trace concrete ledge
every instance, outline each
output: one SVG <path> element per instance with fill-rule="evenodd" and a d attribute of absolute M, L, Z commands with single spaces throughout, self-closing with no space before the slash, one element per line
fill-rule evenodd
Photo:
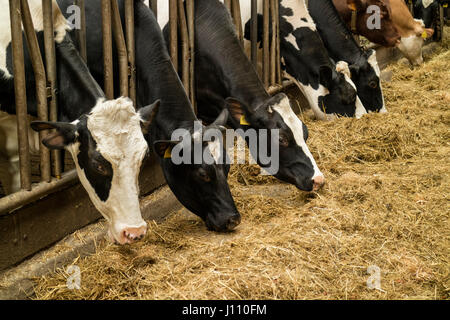
<path fill-rule="evenodd" d="M 0 300 L 30 299 L 33 295 L 32 278 L 41 276 L 53 272 L 57 269 L 69 264 L 78 257 L 86 256 L 95 253 L 98 243 L 105 241 L 106 229 L 104 220 L 103 219 L 98 222 L 90 225 L 79 230 L 68 236 L 50 248 L 40 252 L 17 266 L 8 269 L 0 274 Z M 168 187 L 164 186 L 141 200 L 141 208 L 144 219 L 149 220 L 161 221 L 169 214 L 182 208 L 182 206 L 177 200 Z"/>

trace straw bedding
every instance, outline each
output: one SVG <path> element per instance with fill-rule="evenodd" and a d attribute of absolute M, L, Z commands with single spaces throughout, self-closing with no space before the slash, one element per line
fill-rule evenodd
<path fill-rule="evenodd" d="M 450 44 L 447 27 L 447 38 L 442 47 L 426 59 L 424 66 L 412 70 L 402 62 L 389 66 L 393 73 L 393 81 L 383 84 L 389 114 L 371 114 L 360 119 L 341 119 L 331 122 L 319 122 L 302 115 L 310 131 L 309 146 L 327 180 L 325 187 L 317 193 L 304 193 L 271 177 L 260 177 L 258 167 L 251 165 L 234 166 L 229 179 L 233 195 L 244 222 L 231 234 L 209 233 L 199 218 L 183 210 L 159 224 L 150 221 L 148 233 L 143 241 L 122 247 L 103 242 L 94 255 L 73 261 L 81 270 L 81 290 L 69 290 L 66 286 L 67 273 L 62 269 L 51 275 L 35 279 L 35 291 L 37 299 L 449 299 L 450 289 L 450 204 L 449 200 L 450 108 Z M 380 288 L 368 289 L 368 267 L 374 265 L 380 268 Z"/>

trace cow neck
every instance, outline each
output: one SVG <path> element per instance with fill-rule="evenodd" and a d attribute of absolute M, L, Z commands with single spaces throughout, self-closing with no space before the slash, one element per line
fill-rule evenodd
<path fill-rule="evenodd" d="M 211 1 L 201 1 L 196 7 L 196 42 L 198 55 L 204 58 L 215 67 L 217 71 L 218 79 L 221 83 L 229 97 L 237 98 L 251 108 L 255 109 L 270 97 L 264 87 L 254 67 L 245 54 L 236 35 L 231 21 L 225 11 L 226 9 L 218 3 Z"/>
<path fill-rule="evenodd" d="M 189 100 L 182 84 L 172 64 L 158 24 L 153 15 L 149 14 L 149 10 L 141 3 L 136 3 L 135 10 L 136 40 L 136 65 L 139 66 L 137 73 L 138 103 L 138 107 L 142 107 L 150 104 L 159 99 L 161 102 L 155 122 L 153 133 L 157 139 L 169 139 L 173 131 L 180 128 L 192 129 L 197 119 L 193 111 L 192 106 Z"/>
<path fill-rule="evenodd" d="M 90 73 L 88 68 L 82 59 L 68 35 L 67 34 L 62 42 L 56 44 L 56 50 L 57 58 L 59 62 L 58 67 L 58 93 L 59 119 L 62 121 L 73 121 L 79 118 L 81 115 L 89 113 L 96 104 L 98 100 L 105 97 L 103 92 Z"/>
<path fill-rule="evenodd" d="M 319 29 L 321 36 L 333 59 L 338 60 L 343 60 L 348 62 L 351 64 L 357 63 L 364 53 L 356 42 L 352 34 L 348 29 L 340 17 L 339 14 L 331 1 L 325 0 L 316 0 L 311 2 L 310 9 L 310 13 L 316 21 L 317 28 Z"/>

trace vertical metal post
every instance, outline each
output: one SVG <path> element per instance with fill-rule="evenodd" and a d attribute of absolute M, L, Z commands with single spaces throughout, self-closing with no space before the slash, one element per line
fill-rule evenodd
<path fill-rule="evenodd" d="M 102 24 L 103 46 L 104 80 L 104 91 L 107 99 L 113 99 L 114 97 L 113 69 L 113 51 L 112 47 L 111 14 L 111 0 L 102 0 Z"/>
<path fill-rule="evenodd" d="M 275 30 L 276 38 L 276 83 L 280 85 L 282 85 L 281 64 L 280 41 L 280 34 L 279 13 L 279 1 L 277 0 L 275 2 L 275 13 L 274 13 L 276 24 L 276 32 Z"/>
<path fill-rule="evenodd" d="M 272 33 L 270 47 L 270 85 L 274 85 L 276 82 L 276 45 L 277 41 L 276 36 L 276 20 L 275 11 L 276 13 L 275 4 L 276 0 L 270 0 L 270 13 L 271 19 Z"/>
<path fill-rule="evenodd" d="M 150 7 L 154 14 L 157 20 L 157 4 L 158 0 L 149 0 L 149 3 Z"/>
<path fill-rule="evenodd" d="M 251 60 L 255 68 L 258 69 L 258 47 L 257 43 L 258 43 L 257 35 L 258 31 L 257 14 L 257 8 L 258 0 L 251 0 L 251 36 L 250 34 L 251 42 Z"/>
<path fill-rule="evenodd" d="M 83 0 L 76 0 L 76 4 L 80 9 L 80 29 L 76 31 L 77 40 L 79 45 L 79 51 L 80 55 L 85 62 L 86 64 L 87 62 L 87 57 L 86 36 L 86 32 L 85 11 L 85 1 Z"/>
<path fill-rule="evenodd" d="M 170 34 L 170 51 L 171 59 L 176 71 L 178 72 L 178 16 L 178 11 L 177 9 L 178 5 L 177 0 L 169 0 L 169 12 Z"/>
<path fill-rule="evenodd" d="M 134 0 L 125 0 L 125 17 L 126 39 L 128 55 L 129 73 L 129 96 L 133 103 L 135 107 L 137 106 L 136 89 L 136 75 L 135 52 L 134 17 Z"/>
<path fill-rule="evenodd" d="M 117 49 L 118 58 L 119 66 L 119 79 L 120 95 L 128 97 L 129 96 L 128 89 L 128 56 L 124 33 L 123 32 L 122 24 L 119 10 L 117 0 L 111 0 L 112 22 L 112 26 L 114 38 Z"/>
<path fill-rule="evenodd" d="M 231 15 L 232 11 L 231 9 L 232 5 L 232 0 L 224 0 L 224 4 L 227 9 L 230 13 Z"/>
<path fill-rule="evenodd" d="M 187 21 L 188 27 L 189 38 L 190 56 L 190 71 L 189 69 L 190 77 L 190 97 L 191 103 L 195 113 L 197 114 L 197 110 L 195 98 L 195 19 L 194 15 L 195 11 L 195 0 L 186 0 Z"/>
<path fill-rule="evenodd" d="M 264 1 L 263 10 L 263 82 L 266 88 L 268 88 L 269 84 L 270 62 L 269 39 L 269 24 L 270 20 L 269 17 L 270 13 L 270 9 L 269 0 L 265 0 L 267 1 Z"/>
<path fill-rule="evenodd" d="M 189 65 L 190 61 L 189 46 L 189 38 L 186 17 L 183 0 L 178 0 L 178 13 L 180 34 L 181 38 L 182 60 L 182 66 L 181 64 L 182 72 L 181 77 L 186 92 L 190 97 L 190 83 L 189 79 L 190 71 Z"/>
<path fill-rule="evenodd" d="M 57 80 L 56 57 L 54 38 L 53 13 L 52 0 L 42 0 L 43 19 L 44 35 L 45 59 L 46 63 L 47 85 L 50 89 L 49 104 L 49 117 L 50 121 L 57 121 L 58 116 L 57 103 L 57 98 L 56 94 L 57 90 Z M 58 150 L 51 151 L 55 176 L 60 179 L 62 172 L 61 152 Z"/>
<path fill-rule="evenodd" d="M 36 88 L 36 101 L 38 118 L 42 121 L 48 121 L 47 95 L 46 88 L 46 77 L 44 65 L 36 35 L 29 7 L 27 0 L 21 0 L 22 20 L 24 28 L 27 45 L 34 73 Z M 40 163 L 41 181 L 50 182 L 51 176 L 50 153 L 48 149 L 44 147 L 41 142 L 40 149 Z M 39 136 L 41 141 L 49 132 L 42 132 Z"/>
<path fill-rule="evenodd" d="M 13 62 L 14 78 L 15 98 L 17 121 L 18 130 L 20 177 L 22 189 L 31 190 L 31 165 L 29 152 L 27 110 L 26 87 L 23 46 L 21 22 L 21 15 L 20 2 L 15 0 L 10 0 L 9 3 L 11 28 L 12 46 Z"/>
<path fill-rule="evenodd" d="M 241 19 L 240 2 L 239 0 L 232 0 L 232 15 L 236 29 L 239 40 L 243 47 L 244 41 L 244 35 L 242 23 Z M 244 0 L 247 1 L 249 0 Z"/>

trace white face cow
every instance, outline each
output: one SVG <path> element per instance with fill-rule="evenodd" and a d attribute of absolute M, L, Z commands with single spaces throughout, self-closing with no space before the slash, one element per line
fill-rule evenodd
<path fill-rule="evenodd" d="M 138 177 L 143 160 L 148 150 L 148 145 L 143 135 L 141 126 L 149 125 L 156 112 L 159 103 L 141 109 L 139 114 L 135 111 L 132 102 L 127 97 L 109 101 L 100 100 L 90 113 L 71 123 L 32 122 L 31 126 L 35 131 L 57 129 L 43 140 L 43 144 L 50 149 L 66 149 L 72 154 L 81 183 L 87 191 L 91 200 L 108 222 L 110 238 L 121 244 L 128 243 L 141 238 L 145 235 L 147 226 L 141 215 L 138 198 L 139 194 Z"/>

